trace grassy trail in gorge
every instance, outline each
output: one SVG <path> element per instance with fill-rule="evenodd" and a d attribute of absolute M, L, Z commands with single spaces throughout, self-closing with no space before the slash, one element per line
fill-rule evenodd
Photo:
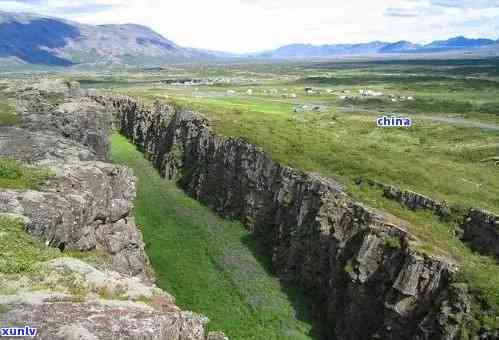
<path fill-rule="evenodd" d="M 136 206 L 135 211 L 137 224 L 141 227 L 146 245 L 146 250 L 156 274 L 157 285 L 176 296 L 177 302 L 181 308 L 204 314 L 211 320 L 209 330 L 222 330 L 232 339 L 314 339 L 315 329 L 311 322 L 311 304 L 300 291 L 283 285 L 279 280 L 270 274 L 270 259 L 261 248 L 257 239 L 239 223 L 222 219 L 178 189 L 174 184 L 161 178 L 141 153 L 122 136 L 114 134 L 112 140 L 112 158 L 114 162 L 125 165 L 133 169 L 138 179 Z"/>

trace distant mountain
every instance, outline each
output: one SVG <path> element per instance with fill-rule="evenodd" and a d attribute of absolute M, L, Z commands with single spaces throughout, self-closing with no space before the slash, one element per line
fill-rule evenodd
<path fill-rule="evenodd" d="M 259 57 L 278 58 L 291 58 L 322 57 L 339 56 L 357 54 L 374 54 L 389 43 L 387 43 L 376 41 L 374 42 L 359 44 L 347 44 L 325 45 L 316 46 L 309 44 L 297 44 L 287 45 L 274 50 L 254 55 Z"/>
<path fill-rule="evenodd" d="M 442 41 L 435 41 L 426 45 L 414 44 L 408 41 L 390 42 L 375 41 L 367 43 L 349 44 L 329 44 L 325 45 L 297 44 L 287 45 L 274 50 L 248 55 L 239 55 L 221 52 L 182 47 L 147 27 L 133 24 L 115 25 L 87 25 L 61 19 L 30 14 L 10 13 L 0 11 L 0 66 L 15 64 L 32 64 L 56 66 L 87 65 L 103 66 L 118 65 L 158 66 L 164 63 L 232 59 L 281 59 L 304 58 L 332 58 L 336 57 L 421 54 L 448 53 L 499 55 L 499 41 L 487 39 L 469 39 L 462 36 Z"/>
<path fill-rule="evenodd" d="M 457 37 L 442 41 L 435 41 L 429 44 L 424 46 L 424 51 L 447 51 L 452 50 L 473 49 L 480 48 L 495 44 L 496 41 L 489 39 L 469 39 L 462 36 Z"/>
<path fill-rule="evenodd" d="M 387 53 L 405 53 L 414 52 L 422 48 L 422 46 L 418 44 L 414 44 L 408 41 L 399 41 L 399 42 L 387 44 L 387 45 L 377 51 L 377 52 L 382 54 Z"/>
<path fill-rule="evenodd" d="M 489 54 L 499 53 L 499 41 L 495 41 L 490 39 L 470 39 L 463 37 L 457 37 L 442 41 L 437 41 L 424 45 L 417 44 L 407 41 L 401 41 L 392 43 L 377 41 L 360 44 L 347 44 L 325 45 L 297 44 L 287 45 L 271 51 L 254 54 L 253 57 L 262 58 L 286 59 L 291 58 L 322 58 L 348 56 L 367 56 L 380 55 L 403 54 L 421 54 L 444 53 L 454 52 L 458 53 L 483 51 Z"/>
<path fill-rule="evenodd" d="M 55 18 L 24 14 L 9 13 L 0 11 L 0 58 L 10 62 L 63 66 L 78 64 L 110 65 L 115 64 L 154 65 L 166 62 L 219 57 L 215 52 L 184 48 L 165 38 L 147 27 L 133 24 L 92 26 Z"/>

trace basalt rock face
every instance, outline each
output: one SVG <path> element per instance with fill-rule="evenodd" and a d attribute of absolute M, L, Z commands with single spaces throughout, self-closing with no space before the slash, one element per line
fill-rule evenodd
<path fill-rule="evenodd" d="M 446 220 L 451 220 L 455 222 L 459 225 L 459 237 L 474 250 L 486 255 L 490 255 L 499 259 L 499 216 L 483 209 L 467 208 L 457 205 L 449 204 L 445 201 L 441 202 L 427 196 L 411 191 L 402 189 L 376 181 L 360 179 L 356 182 L 360 185 L 364 182 L 370 185 L 382 189 L 385 197 L 395 200 L 413 210 L 423 209 L 431 211 Z"/>
<path fill-rule="evenodd" d="M 356 184 L 360 185 L 364 183 L 380 188 L 382 190 L 385 197 L 396 201 L 413 210 L 422 209 L 429 210 L 443 217 L 450 217 L 452 208 L 447 202 L 439 202 L 427 196 L 408 190 L 404 190 L 400 188 L 369 179 L 358 179 Z"/>
<path fill-rule="evenodd" d="M 28 232 L 44 240 L 47 244 L 65 250 L 87 251 L 99 248 L 112 255 L 115 271 L 146 277 L 147 261 L 141 236 L 134 224 L 132 210 L 135 193 L 135 178 L 130 169 L 98 161 L 95 153 L 81 145 L 54 134 L 37 133 L 15 128 L 0 128 L 0 155 L 24 161 L 29 164 L 46 166 L 54 175 L 43 187 L 41 191 L 24 191 L 0 190 L 0 213 L 15 213 L 28 218 L 26 228 Z"/>
<path fill-rule="evenodd" d="M 103 107 L 87 97 L 78 96 L 74 89 L 68 86 L 65 92 L 58 87 L 52 88 L 45 86 L 43 90 L 29 87 L 21 91 L 18 96 L 18 111 L 22 122 L 20 126 L 28 130 L 41 131 L 52 131 L 63 137 L 77 142 L 91 149 L 99 160 L 107 160 L 110 146 L 109 134 L 111 126 L 111 116 L 105 111 Z"/>
<path fill-rule="evenodd" d="M 499 260 L 499 216 L 480 209 L 471 209 L 465 217 L 462 227 L 463 232 L 462 239 L 472 246 L 476 250 L 485 254 L 494 256 Z"/>
<path fill-rule="evenodd" d="M 0 127 L 0 156 L 19 160 L 27 166 L 46 168 L 52 175 L 36 190 L 22 190 L 0 189 L 0 214 L 13 218 L 21 218 L 26 231 L 49 246 L 59 248 L 61 252 L 55 260 L 38 264 L 32 273 L 0 273 L 0 324 L 4 327 L 37 327 L 39 339 L 86 339 L 107 340 L 124 339 L 185 340 L 228 339 L 221 333 L 206 334 L 205 325 L 209 320 L 204 316 L 182 311 L 176 306 L 174 298 L 154 285 L 154 279 L 144 247 L 141 234 L 134 221 L 133 208 L 136 180 L 131 169 L 106 162 L 109 141 L 107 140 L 111 119 L 105 116 L 105 108 L 90 99 L 63 95 L 61 104 L 48 107 L 46 95 L 32 99 L 40 104 L 40 110 L 30 111 L 26 108 L 35 108 L 38 104 L 21 99 L 20 113 L 23 117 L 23 127 Z M 82 255 L 91 252 L 99 257 L 98 263 L 86 263 L 69 256 L 78 250 Z M 0 224 L 0 234 L 5 232 Z"/>
<path fill-rule="evenodd" d="M 222 215 L 241 220 L 253 231 L 259 234 L 271 253 L 275 270 L 279 276 L 302 286 L 317 296 L 317 307 L 328 339 L 458 339 L 468 320 L 470 309 L 468 293 L 454 294 L 450 282 L 456 268 L 446 259 L 429 256 L 415 250 L 413 244 L 417 242 L 404 228 L 405 222 L 373 210 L 354 201 L 343 192 L 341 186 L 333 180 L 283 166 L 274 161 L 260 149 L 242 139 L 226 139 L 216 135 L 211 131 L 206 120 L 194 113 L 176 110 L 172 106 L 156 104 L 150 110 L 129 98 L 95 98 L 102 103 L 106 103 L 116 112 L 116 127 L 141 149 L 163 176 L 175 180 L 193 197 L 211 207 Z"/>
<path fill-rule="evenodd" d="M 163 313 L 138 303 L 123 301 L 92 301 L 76 304 L 70 301 L 51 301 L 49 296 L 42 304 L 23 304 L 8 312 L 3 320 L 4 324 L 9 324 L 16 320 L 29 320 L 31 326 L 39 329 L 37 339 L 48 340 L 78 340 L 82 339 L 89 340 L 109 339 L 138 340 L 191 340 L 204 339 L 204 325 L 207 319 L 191 313 L 183 312 L 177 312 Z"/>
<path fill-rule="evenodd" d="M 99 270 L 79 260 L 63 257 L 40 265 L 46 274 L 35 284 L 49 286 L 52 291 L 33 291 L 26 288 L 33 284 L 25 279 L 23 284 L 19 285 L 17 295 L 0 295 L 0 304 L 3 308 L 0 318 L 3 327 L 22 327 L 26 324 L 37 329 L 37 339 L 56 340 L 86 339 L 99 340 L 131 339 L 142 340 L 203 340 L 211 338 L 205 335 L 204 325 L 208 322 L 207 318 L 193 313 L 181 311 L 175 304 L 174 298 L 156 287 L 142 281 L 135 277 L 125 276 L 115 272 Z M 73 289 L 79 289 L 80 296 L 75 296 L 63 286 L 69 283 Z M 106 291 L 108 298 L 103 298 L 98 293 Z M 145 304 L 139 300 L 151 300 L 150 304 Z M 120 297 L 113 299 L 108 296 Z M 85 292 L 85 299 L 81 296 Z M 223 336 L 220 340 L 227 340 Z"/>
<path fill-rule="evenodd" d="M 74 162 L 81 161 L 91 161 L 96 159 L 95 152 L 82 145 L 61 136 L 53 132 L 43 132 L 31 131 L 14 127 L 0 127 L 0 157 L 14 158 L 27 163 L 45 165 L 59 163 L 63 161 L 70 161 Z"/>
<path fill-rule="evenodd" d="M 137 275 L 147 279 L 148 263 L 142 238 L 135 225 L 132 214 L 133 200 L 135 196 L 135 178 L 129 169 L 99 162 L 63 164 L 57 171 L 60 171 L 42 191 L 24 191 L 4 190 L 0 191 L 0 213 L 15 213 L 27 218 L 26 231 L 44 241 L 48 245 L 67 251 L 79 251 L 102 250 L 111 256 L 113 269 L 118 272 L 130 275 Z"/>

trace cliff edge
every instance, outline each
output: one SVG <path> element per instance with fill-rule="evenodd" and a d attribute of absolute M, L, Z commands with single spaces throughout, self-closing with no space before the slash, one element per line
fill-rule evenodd
<path fill-rule="evenodd" d="M 99 97 L 97 101 L 108 106 L 115 113 L 117 129 L 141 150 L 164 177 L 174 180 L 191 196 L 224 216 L 240 220 L 251 230 L 259 235 L 271 254 L 275 272 L 282 278 L 303 287 L 316 297 L 319 318 L 326 330 L 325 338 L 332 339 L 463 339 L 479 336 L 484 339 L 496 338 L 498 330 L 489 331 L 473 326 L 472 297 L 465 283 L 457 283 L 456 276 L 460 267 L 452 259 L 422 251 L 420 241 L 409 232 L 408 223 L 355 201 L 344 192 L 341 185 L 332 179 L 300 171 L 277 163 L 259 148 L 240 138 L 225 138 L 214 133 L 207 120 L 197 113 L 177 108 L 173 105 L 157 103 L 151 107 L 146 107 L 136 100 L 126 97 L 103 98 Z"/>
<path fill-rule="evenodd" d="M 20 121 L 19 127 L 0 127 L 0 170 L 5 188 L 0 188 L 0 323 L 9 332 L 27 331 L 27 327 L 35 328 L 39 339 L 172 339 L 185 340 L 226 339 L 222 333 L 205 333 L 206 317 L 181 310 L 176 306 L 174 298 L 154 285 L 154 276 L 144 249 L 141 233 L 134 221 L 133 210 L 136 179 L 130 169 L 107 162 L 111 118 L 105 108 L 74 90 L 74 84 L 59 81 L 52 89 L 46 81 L 43 87 L 31 86 L 18 90 L 18 113 Z"/>

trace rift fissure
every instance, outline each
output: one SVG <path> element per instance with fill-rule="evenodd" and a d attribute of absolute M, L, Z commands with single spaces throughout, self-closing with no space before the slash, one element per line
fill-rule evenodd
<path fill-rule="evenodd" d="M 240 138 L 225 138 L 212 132 L 206 119 L 196 113 L 176 108 L 172 105 L 157 103 L 149 109 L 129 97 L 97 98 L 114 112 L 116 128 L 143 152 L 163 177 L 176 181 L 191 196 L 210 207 L 223 216 L 240 220 L 252 231 L 261 235 L 269 246 L 275 273 L 284 279 L 291 281 L 315 294 L 326 339 L 454 339 L 464 333 L 471 316 L 471 298 L 465 285 L 453 283 L 457 268 L 451 260 L 419 252 L 414 245 L 419 241 L 405 230 L 404 222 L 369 208 L 351 199 L 343 190 L 341 185 L 332 179 L 302 172 L 275 162 L 259 148 Z"/>

